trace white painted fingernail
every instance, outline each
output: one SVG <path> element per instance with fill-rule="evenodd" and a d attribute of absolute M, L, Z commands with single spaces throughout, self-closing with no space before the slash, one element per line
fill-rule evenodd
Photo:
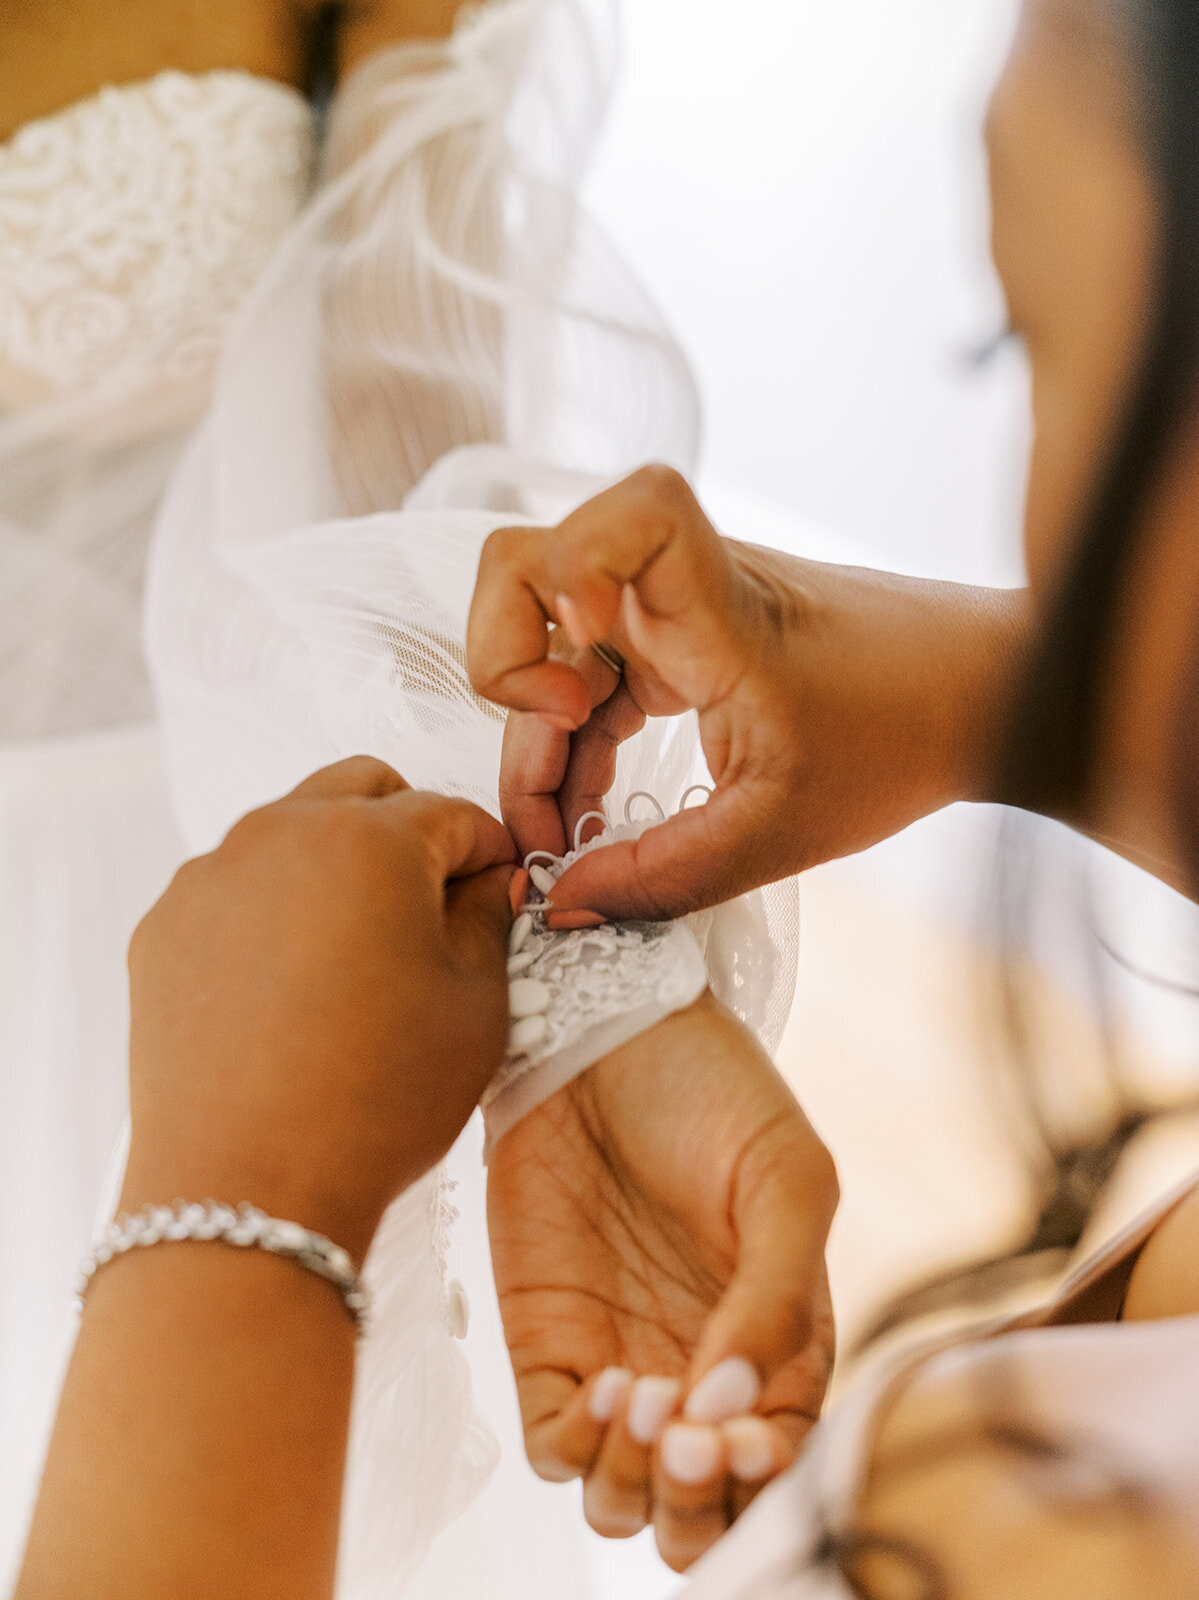
<path fill-rule="evenodd" d="M 763 1418 L 748 1416 L 733 1419 L 724 1425 L 723 1431 L 728 1450 L 730 1469 L 734 1477 L 745 1483 L 758 1483 L 771 1476 L 777 1465 L 773 1437 L 769 1424 Z"/>
<path fill-rule="evenodd" d="M 654 1444 L 666 1421 L 676 1408 L 683 1386 L 681 1380 L 661 1377 L 645 1377 L 635 1381 L 630 1398 L 627 1416 L 628 1431 L 635 1441 L 647 1446 Z"/>
<path fill-rule="evenodd" d="M 634 1382 L 634 1375 L 628 1369 L 611 1367 L 601 1372 L 592 1389 L 588 1404 L 588 1410 L 592 1420 L 601 1423 L 609 1423 Z"/>
<path fill-rule="evenodd" d="M 675 1423 L 669 1426 L 663 1435 L 661 1446 L 661 1461 L 664 1472 L 677 1483 L 693 1486 L 704 1484 L 716 1477 L 720 1469 L 722 1448 L 720 1436 L 714 1428 Z"/>
<path fill-rule="evenodd" d="M 516 955 L 521 951 L 534 926 L 534 920 L 531 914 L 526 912 L 519 915 L 515 920 L 509 933 L 509 955 Z"/>
<path fill-rule="evenodd" d="M 531 881 L 542 894 L 548 896 L 556 886 L 557 881 L 547 868 L 535 863 L 528 869 Z"/>
<path fill-rule="evenodd" d="M 752 1411 L 761 1396 L 761 1382 L 753 1365 L 746 1358 L 734 1357 L 725 1360 L 706 1374 L 687 1398 L 684 1408 L 684 1415 L 688 1421 L 700 1423 L 719 1423 Z"/>

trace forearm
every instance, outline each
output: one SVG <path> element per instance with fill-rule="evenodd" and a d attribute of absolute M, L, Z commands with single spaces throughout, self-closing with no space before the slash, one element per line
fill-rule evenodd
<path fill-rule="evenodd" d="M 55 1428 L 16 1600 L 161 1600 L 236 1595 L 242 1600 L 327 1600 L 332 1595 L 354 1359 L 354 1327 L 335 1289 L 292 1261 L 216 1243 L 182 1243 L 132 1252 L 99 1272 L 89 1293 Z"/>

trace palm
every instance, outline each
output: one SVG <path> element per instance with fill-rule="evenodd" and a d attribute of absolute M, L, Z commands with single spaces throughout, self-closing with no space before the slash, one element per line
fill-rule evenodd
<path fill-rule="evenodd" d="M 612 1365 L 669 1377 L 685 1375 L 743 1256 L 751 1187 L 781 1176 L 799 1212 L 808 1168 L 823 1155 L 815 1137 L 773 1068 L 728 1018 L 704 1030 L 698 1051 L 693 1016 L 672 1020 L 601 1062 L 506 1135 L 493 1156 L 489 1187 L 489 1218 L 496 1283 L 535 1464 L 537 1424 L 554 1418 L 588 1376 Z M 812 1305 L 810 1292 L 795 1319 L 797 1329 L 811 1316 L 814 1331 L 771 1375 L 759 1410 L 774 1417 L 796 1441 L 819 1413 L 831 1363 L 832 1327 L 827 1298 Z"/>

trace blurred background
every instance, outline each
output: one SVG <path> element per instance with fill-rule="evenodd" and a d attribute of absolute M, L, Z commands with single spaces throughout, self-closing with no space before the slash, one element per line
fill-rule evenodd
<path fill-rule="evenodd" d="M 658 300 L 695 365 L 707 416 L 701 490 L 724 533 L 811 555 L 984 584 L 1022 582 L 1019 529 L 1028 432 L 1026 374 L 1016 349 L 978 370 L 968 357 L 1003 328 L 1003 307 L 989 266 L 982 117 L 1015 23 L 1014 0 L 738 0 L 625 0 L 623 75 L 589 186 L 589 203 Z M 830 1262 L 842 1336 L 849 1341 L 884 1298 L 931 1269 L 1011 1244 L 1029 1217 L 1024 1177 L 1010 1150 L 993 1067 L 1000 1041 L 984 1005 L 997 954 L 984 912 L 992 891 L 999 813 L 965 806 L 939 815 L 879 849 L 808 875 L 803 883 L 800 987 L 781 1063 L 839 1162 L 844 1197 Z M 1048 823 L 1030 830 L 1041 890 L 1024 952 L 1044 1049 L 1094 1061 L 1105 1024 L 1144 1092 L 1165 1101 L 1193 1092 L 1195 1001 L 1107 964 L 1098 987 L 1082 884 L 1093 879 L 1094 924 L 1118 927 L 1122 954 L 1184 988 L 1199 968 L 1193 908 Z M 1095 1235 L 1111 1231 L 1199 1158 L 1194 1118 L 1159 1127 L 1130 1152 Z M 590 1544 L 596 1595 L 659 1600 L 679 1589 L 645 1536 L 627 1545 Z"/>

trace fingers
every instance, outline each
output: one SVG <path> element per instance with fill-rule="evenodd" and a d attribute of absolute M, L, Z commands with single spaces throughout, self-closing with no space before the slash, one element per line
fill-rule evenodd
<path fill-rule="evenodd" d="M 782 1122 L 767 1141 L 765 1152 L 745 1163 L 733 1212 L 741 1247 L 736 1272 L 708 1321 L 693 1360 L 685 1417 L 696 1422 L 721 1423 L 756 1409 L 763 1398 L 769 1400 L 776 1378 L 796 1387 L 779 1397 L 783 1405 L 810 1404 L 813 1389 L 817 1410 L 831 1346 L 825 1248 L 838 1197 L 832 1160 L 796 1110 L 793 1128 Z"/>
<path fill-rule="evenodd" d="M 573 847 L 575 824 L 589 811 L 600 810 L 615 778 L 618 746 L 644 726 L 645 715 L 613 670 L 590 649 L 574 650 L 559 631 L 552 639 L 553 652 L 576 669 L 587 691 L 590 715 L 575 733 L 553 727 L 540 716 L 514 711 L 507 721 L 501 762 L 500 795 L 502 815 L 522 854 L 541 849 L 560 856 Z"/>
<path fill-rule="evenodd" d="M 731 569 L 720 540 L 684 479 L 669 468 L 649 466 L 583 505 L 563 522 L 554 541 L 547 573 L 555 595 L 564 595 L 571 603 L 572 638 L 576 645 L 607 639 L 618 623 L 624 586 L 633 584 L 646 610 L 655 617 L 683 618 L 700 626 L 724 608 L 732 583 Z"/>
<path fill-rule="evenodd" d="M 681 1381 L 649 1378 L 632 1385 L 610 1423 L 584 1485 L 584 1509 L 589 1524 L 600 1536 L 616 1539 L 631 1538 L 647 1526 L 651 1517 L 651 1474 L 654 1437 L 660 1430 L 662 1405 L 674 1409 L 681 1394 Z M 630 1419 L 636 1426 L 643 1412 L 652 1426 L 640 1430 L 644 1437 L 638 1438 L 630 1431 Z M 638 1403 L 648 1384 L 655 1392 L 648 1393 L 649 1407 Z"/>
<path fill-rule="evenodd" d="M 473 687 L 481 694 L 512 709 L 536 711 L 562 730 L 577 727 L 584 721 L 590 708 L 582 678 L 568 663 L 550 657 L 548 626 L 555 618 L 552 583 L 547 572 L 547 530 L 532 528 L 501 529 L 489 538 L 482 553 L 467 629 L 467 663 Z"/>
<path fill-rule="evenodd" d="M 424 791 L 408 790 L 385 797 L 382 803 L 398 826 L 421 839 L 426 848 L 433 873 L 439 884 L 515 862 L 515 848 L 508 832 L 500 822 L 479 807 L 463 799 L 447 797 Z"/>
<path fill-rule="evenodd" d="M 661 1558 L 676 1571 L 683 1572 L 726 1532 L 731 1522 L 726 1492 L 727 1450 L 724 1438 L 718 1428 L 675 1421 L 663 1433 L 653 1472 L 653 1525 Z"/>
<path fill-rule="evenodd" d="M 467 656 L 472 683 L 479 692 L 504 705 L 553 717 L 562 728 L 580 726 L 588 713 L 579 676 L 568 664 L 548 659 L 547 622 L 564 621 L 575 646 L 581 649 L 623 631 L 622 598 L 627 585 L 636 589 L 638 619 L 677 624 L 668 650 L 658 634 L 645 669 L 671 691 L 675 703 L 701 706 L 713 695 L 715 678 L 728 671 L 727 651 L 722 649 L 734 607 L 735 575 L 729 555 L 683 479 L 667 468 L 646 468 L 579 508 L 555 530 L 506 529 L 491 536 L 482 554 L 468 629 Z"/>
<path fill-rule="evenodd" d="M 529 1373 L 517 1379 L 524 1428 L 527 1458 L 536 1473 L 547 1481 L 564 1482 L 589 1475 L 600 1452 L 608 1424 L 623 1405 L 632 1381 L 632 1374 L 621 1368 L 609 1367 L 591 1376 L 582 1384 L 566 1373 L 547 1371 Z"/>
<path fill-rule="evenodd" d="M 405 780 L 386 763 L 373 757 L 361 755 L 348 758 L 315 772 L 294 788 L 288 798 L 380 798 L 410 789 Z"/>
<path fill-rule="evenodd" d="M 451 946 L 458 958 L 469 968 L 500 966 L 506 961 L 508 936 L 512 921 L 509 888 L 514 875 L 510 866 L 499 866 L 449 883 L 446 896 L 446 926 Z"/>

